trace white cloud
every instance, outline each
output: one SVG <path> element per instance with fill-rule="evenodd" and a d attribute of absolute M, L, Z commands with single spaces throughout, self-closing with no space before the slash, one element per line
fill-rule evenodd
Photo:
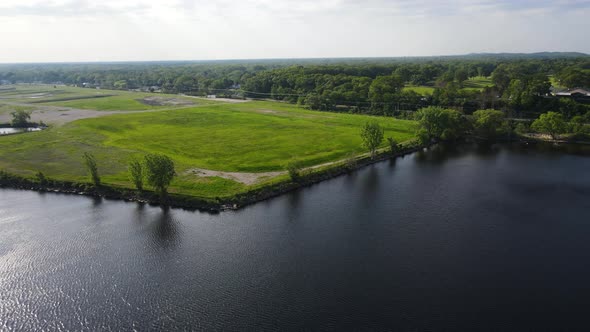
<path fill-rule="evenodd" d="M 296 1 L 274 0 L 230 1 L 175 0 L 161 1 L 114 0 L 92 1 L 88 0 L 1 0 L 0 5 L 0 31 L 4 31 L 0 62 L 134 60 L 213 59 L 244 58 L 385 56 L 430 55 L 481 52 L 564 50 L 590 52 L 590 47 L 581 31 L 590 31 L 590 1 L 557 1 L 459 0 L 445 3 L 432 0 L 402 0 L 398 1 L 376 0 L 357 1 L 349 0 L 308 0 Z"/>

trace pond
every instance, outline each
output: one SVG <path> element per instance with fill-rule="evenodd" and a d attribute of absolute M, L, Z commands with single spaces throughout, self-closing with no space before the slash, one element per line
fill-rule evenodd
<path fill-rule="evenodd" d="M 30 128 L 0 128 L 0 135 L 5 135 L 22 133 L 27 132 L 39 131 L 43 129 L 42 128 L 32 127 Z"/>
<path fill-rule="evenodd" d="M 236 211 L 210 214 L 79 196 L 1 189 L 0 197 L 0 330 L 106 330 L 419 330 L 570 330 L 587 327 L 587 304 L 590 299 L 590 153 L 571 146 L 566 152 L 555 148 L 512 145 L 485 147 L 470 146 L 442 146 L 389 161 Z"/>

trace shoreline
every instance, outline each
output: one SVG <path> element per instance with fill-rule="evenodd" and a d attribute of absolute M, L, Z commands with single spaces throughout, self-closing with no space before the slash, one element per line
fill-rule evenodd
<path fill-rule="evenodd" d="M 352 173 L 370 165 L 404 156 L 432 147 L 439 142 L 424 145 L 415 143 L 401 148 L 395 155 L 381 149 L 373 159 L 366 155 L 357 156 L 349 162 L 339 161 L 320 169 L 309 168 L 305 170 L 298 181 L 287 180 L 271 184 L 239 193 L 231 197 L 211 199 L 176 193 L 169 193 L 163 202 L 159 195 L 152 191 L 139 191 L 132 189 L 103 185 L 96 187 L 89 183 L 62 181 L 48 179 L 42 182 L 12 174 L 0 170 L 0 188 L 7 188 L 85 196 L 141 203 L 165 207 L 178 208 L 215 214 L 225 211 L 237 210 L 256 203 L 271 199 L 296 190 L 314 185 L 339 176 Z M 510 140 L 489 142 L 492 144 L 500 142 L 509 143 L 554 143 L 560 145 L 585 145 L 589 143 L 569 142 L 565 141 L 557 142 L 520 136 Z M 468 137 L 460 141 L 476 141 L 476 137 Z"/>
<path fill-rule="evenodd" d="M 169 193 L 163 202 L 158 194 L 151 191 L 140 192 L 136 190 L 105 185 L 95 187 L 88 183 L 83 183 L 53 180 L 49 179 L 43 182 L 0 171 L 0 188 L 5 188 L 85 196 L 141 203 L 165 207 L 180 208 L 188 210 L 212 213 L 219 213 L 223 211 L 238 210 L 247 206 L 263 201 L 343 175 L 348 174 L 373 164 L 387 160 L 404 156 L 424 149 L 433 145 L 411 145 L 401 149 L 398 153 L 382 152 L 378 153 L 374 159 L 364 156 L 354 160 L 354 164 L 350 165 L 338 163 L 319 170 L 309 170 L 296 182 L 289 180 L 276 183 L 247 191 L 228 198 L 214 199 L 206 199 L 183 194 Z"/>

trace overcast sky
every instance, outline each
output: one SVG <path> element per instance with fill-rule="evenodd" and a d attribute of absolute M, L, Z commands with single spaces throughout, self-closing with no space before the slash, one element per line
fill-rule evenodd
<path fill-rule="evenodd" d="M 300 0 L 296 1 L 276 0 L 66 0 L 0 0 L 0 62 L 23 62 L 175 60 L 273 58 L 417 56 L 462 54 L 476 52 L 578 51 L 590 54 L 590 0 L 471 0 L 444 1 L 430 0 Z"/>

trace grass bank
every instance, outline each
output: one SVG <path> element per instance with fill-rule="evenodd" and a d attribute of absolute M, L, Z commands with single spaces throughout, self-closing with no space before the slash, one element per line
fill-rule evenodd
<path fill-rule="evenodd" d="M 15 175 L 4 171 L 0 171 L 0 188 L 5 187 L 27 190 L 91 196 L 169 206 L 211 212 L 218 212 L 226 210 L 235 210 L 254 203 L 275 197 L 285 193 L 318 183 L 322 181 L 352 172 L 368 165 L 418 151 L 425 148 L 413 140 L 400 145 L 399 151 L 393 155 L 386 149 L 380 149 L 374 159 L 365 154 L 320 167 L 307 169 L 302 172 L 300 177 L 295 181 L 286 176 L 277 177 L 266 183 L 252 186 L 245 191 L 226 197 L 206 198 L 180 193 L 172 193 L 163 198 L 154 192 L 149 190 L 139 191 L 128 188 L 109 185 L 94 186 L 88 183 L 57 180 L 49 178 L 32 178 Z"/>
<path fill-rule="evenodd" d="M 414 140 L 417 123 L 412 121 L 362 115 L 317 112 L 282 103 L 259 101 L 234 104 L 221 103 L 150 112 L 136 112 L 79 120 L 38 132 L 0 137 L 0 169 L 21 178 L 34 180 L 37 171 L 56 181 L 86 185 L 88 178 L 81 157 L 84 152 L 92 153 L 96 158 L 103 185 L 120 190 L 128 190 L 133 187 L 128 175 L 127 166 L 130 160 L 142 158 L 146 153 L 163 153 L 172 158 L 176 165 L 177 176 L 169 188 L 171 194 L 207 201 L 233 201 L 236 197 L 289 180 L 286 174 L 261 178 L 252 185 L 220 176 L 200 176 L 191 171 L 198 168 L 217 171 L 250 173 L 283 172 L 287 163 L 297 159 L 305 168 L 336 162 L 365 152 L 360 136 L 360 129 L 368 121 L 377 121 L 385 129 L 385 137 L 394 137 L 399 143 Z M 95 99 L 106 103 L 109 97 Z"/>

